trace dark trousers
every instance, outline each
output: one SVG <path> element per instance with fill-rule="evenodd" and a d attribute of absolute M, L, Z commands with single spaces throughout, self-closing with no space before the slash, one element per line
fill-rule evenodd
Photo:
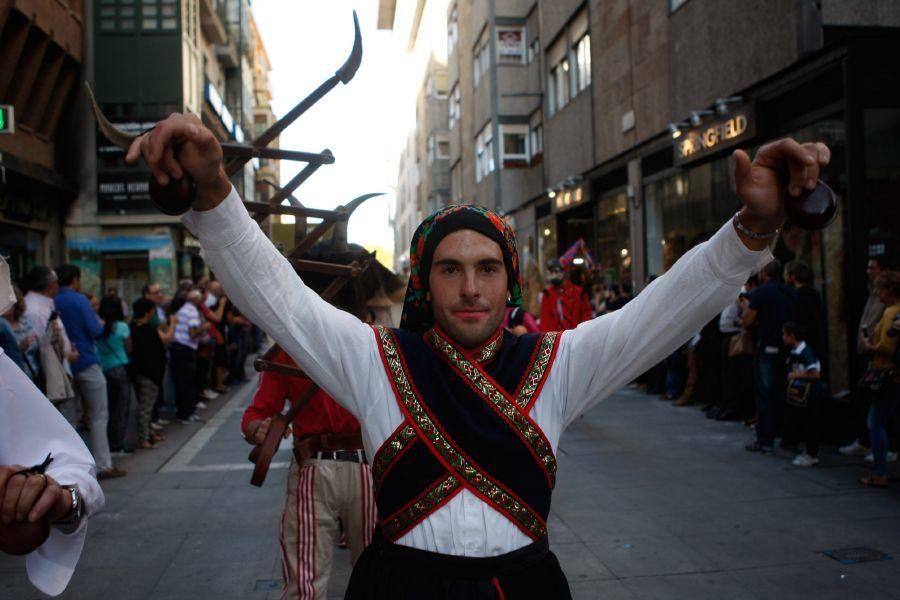
<path fill-rule="evenodd" d="M 127 429 L 129 408 L 131 396 L 131 383 L 126 368 L 122 365 L 103 371 L 107 382 L 107 389 L 109 413 L 109 419 L 107 425 L 107 433 L 110 449 L 114 451 L 123 449 Z"/>
<path fill-rule="evenodd" d="M 549 549 L 546 538 L 509 553 L 493 557 L 471 558 L 433 553 L 387 542 L 376 533 L 376 538 L 363 552 L 353 569 L 344 600 L 450 600 L 463 599 L 472 600 L 504 598 L 510 600 L 552 599 L 557 600 L 571 599 L 569 586 L 556 557 Z"/>
<path fill-rule="evenodd" d="M 757 416 L 756 433 L 757 440 L 762 446 L 774 447 L 776 415 L 779 408 L 776 403 L 778 396 L 777 392 L 781 362 L 781 354 L 767 354 L 761 346 L 754 355 L 753 364 Z"/>
<path fill-rule="evenodd" d="M 888 423 L 895 412 L 900 401 L 900 386 L 889 380 L 882 385 L 882 389 L 878 392 L 871 393 L 871 403 L 867 421 L 871 440 L 874 463 L 874 473 L 879 476 L 886 476 L 886 456 L 889 449 Z"/>
<path fill-rule="evenodd" d="M 245 369 L 244 365 L 246 356 L 246 331 L 242 325 L 230 325 L 228 329 L 228 337 L 229 345 L 234 347 L 230 356 L 231 360 L 229 371 L 229 377 L 232 381 L 237 382 L 246 380 Z"/>
<path fill-rule="evenodd" d="M 185 419 L 194 413 L 197 400 L 196 351 L 190 347 L 177 343 L 171 343 L 170 348 L 171 365 L 176 397 L 176 418 Z"/>
<path fill-rule="evenodd" d="M 818 456 L 820 436 L 820 414 L 823 394 L 821 384 L 814 383 L 809 393 L 806 406 L 802 407 L 795 406 L 787 402 L 785 408 L 783 439 L 786 444 L 792 445 L 798 442 L 804 443 L 806 453 L 814 458 Z"/>

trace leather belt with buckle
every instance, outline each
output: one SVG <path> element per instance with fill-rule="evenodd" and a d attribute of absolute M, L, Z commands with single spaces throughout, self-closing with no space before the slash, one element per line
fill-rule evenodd
<path fill-rule="evenodd" d="M 367 459 L 364 451 L 360 450 L 339 450 L 335 451 L 321 451 L 312 456 L 312 458 L 323 460 L 334 460 L 367 464 Z"/>

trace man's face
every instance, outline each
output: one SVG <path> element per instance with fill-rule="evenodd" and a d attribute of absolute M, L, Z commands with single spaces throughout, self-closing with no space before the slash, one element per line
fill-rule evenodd
<path fill-rule="evenodd" d="M 160 287 L 157 285 L 150 286 L 145 295 L 145 298 L 158 305 L 162 302 L 162 293 Z"/>
<path fill-rule="evenodd" d="M 867 266 L 866 273 L 869 281 L 873 283 L 884 271 L 876 260 L 869 260 Z"/>
<path fill-rule="evenodd" d="M 565 276 L 563 269 L 560 267 L 553 266 L 548 268 L 548 279 L 552 285 L 560 285 L 563 283 Z"/>
<path fill-rule="evenodd" d="M 460 230 L 446 236 L 436 247 L 429 275 L 429 295 L 435 321 L 455 342 L 467 348 L 474 348 L 485 342 L 499 327 L 504 316 L 507 299 L 508 279 L 500 246 L 488 237 L 471 230 Z"/>
<path fill-rule="evenodd" d="M 54 298 L 57 294 L 59 289 L 59 285 L 57 276 L 54 270 L 51 273 L 51 281 L 45 292 L 48 297 Z"/>

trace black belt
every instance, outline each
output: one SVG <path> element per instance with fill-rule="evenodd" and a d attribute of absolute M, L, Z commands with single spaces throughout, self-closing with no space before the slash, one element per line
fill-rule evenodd
<path fill-rule="evenodd" d="M 322 451 L 317 453 L 310 458 L 313 458 L 323 460 L 331 460 L 353 462 L 367 464 L 367 459 L 364 450 L 338 450 L 336 451 Z"/>

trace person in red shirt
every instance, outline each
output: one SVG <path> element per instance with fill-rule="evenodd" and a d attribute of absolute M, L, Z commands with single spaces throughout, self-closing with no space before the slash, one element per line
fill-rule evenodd
<path fill-rule="evenodd" d="M 541 301 L 540 328 L 542 332 L 561 331 L 574 328 L 579 324 L 592 318 L 591 306 L 587 293 L 579 286 L 572 283 L 566 275 L 558 259 L 550 259 L 547 264 L 549 286 L 543 291 Z"/>
<path fill-rule="evenodd" d="M 341 521 L 353 563 L 371 541 L 376 519 L 371 468 L 364 454 L 359 421 L 322 391 L 317 391 L 298 413 L 286 434 L 293 432 L 294 452 L 290 467 L 286 502 L 281 523 L 282 572 L 285 598 L 326 599 L 333 551 Z M 308 379 L 267 370 L 261 374 L 259 387 L 242 420 L 241 429 L 246 439 L 252 444 L 262 444 L 273 417 L 283 411 L 286 399 L 295 404 L 313 384 Z M 296 367 L 291 358 L 281 351 L 274 359 L 276 363 Z"/>

